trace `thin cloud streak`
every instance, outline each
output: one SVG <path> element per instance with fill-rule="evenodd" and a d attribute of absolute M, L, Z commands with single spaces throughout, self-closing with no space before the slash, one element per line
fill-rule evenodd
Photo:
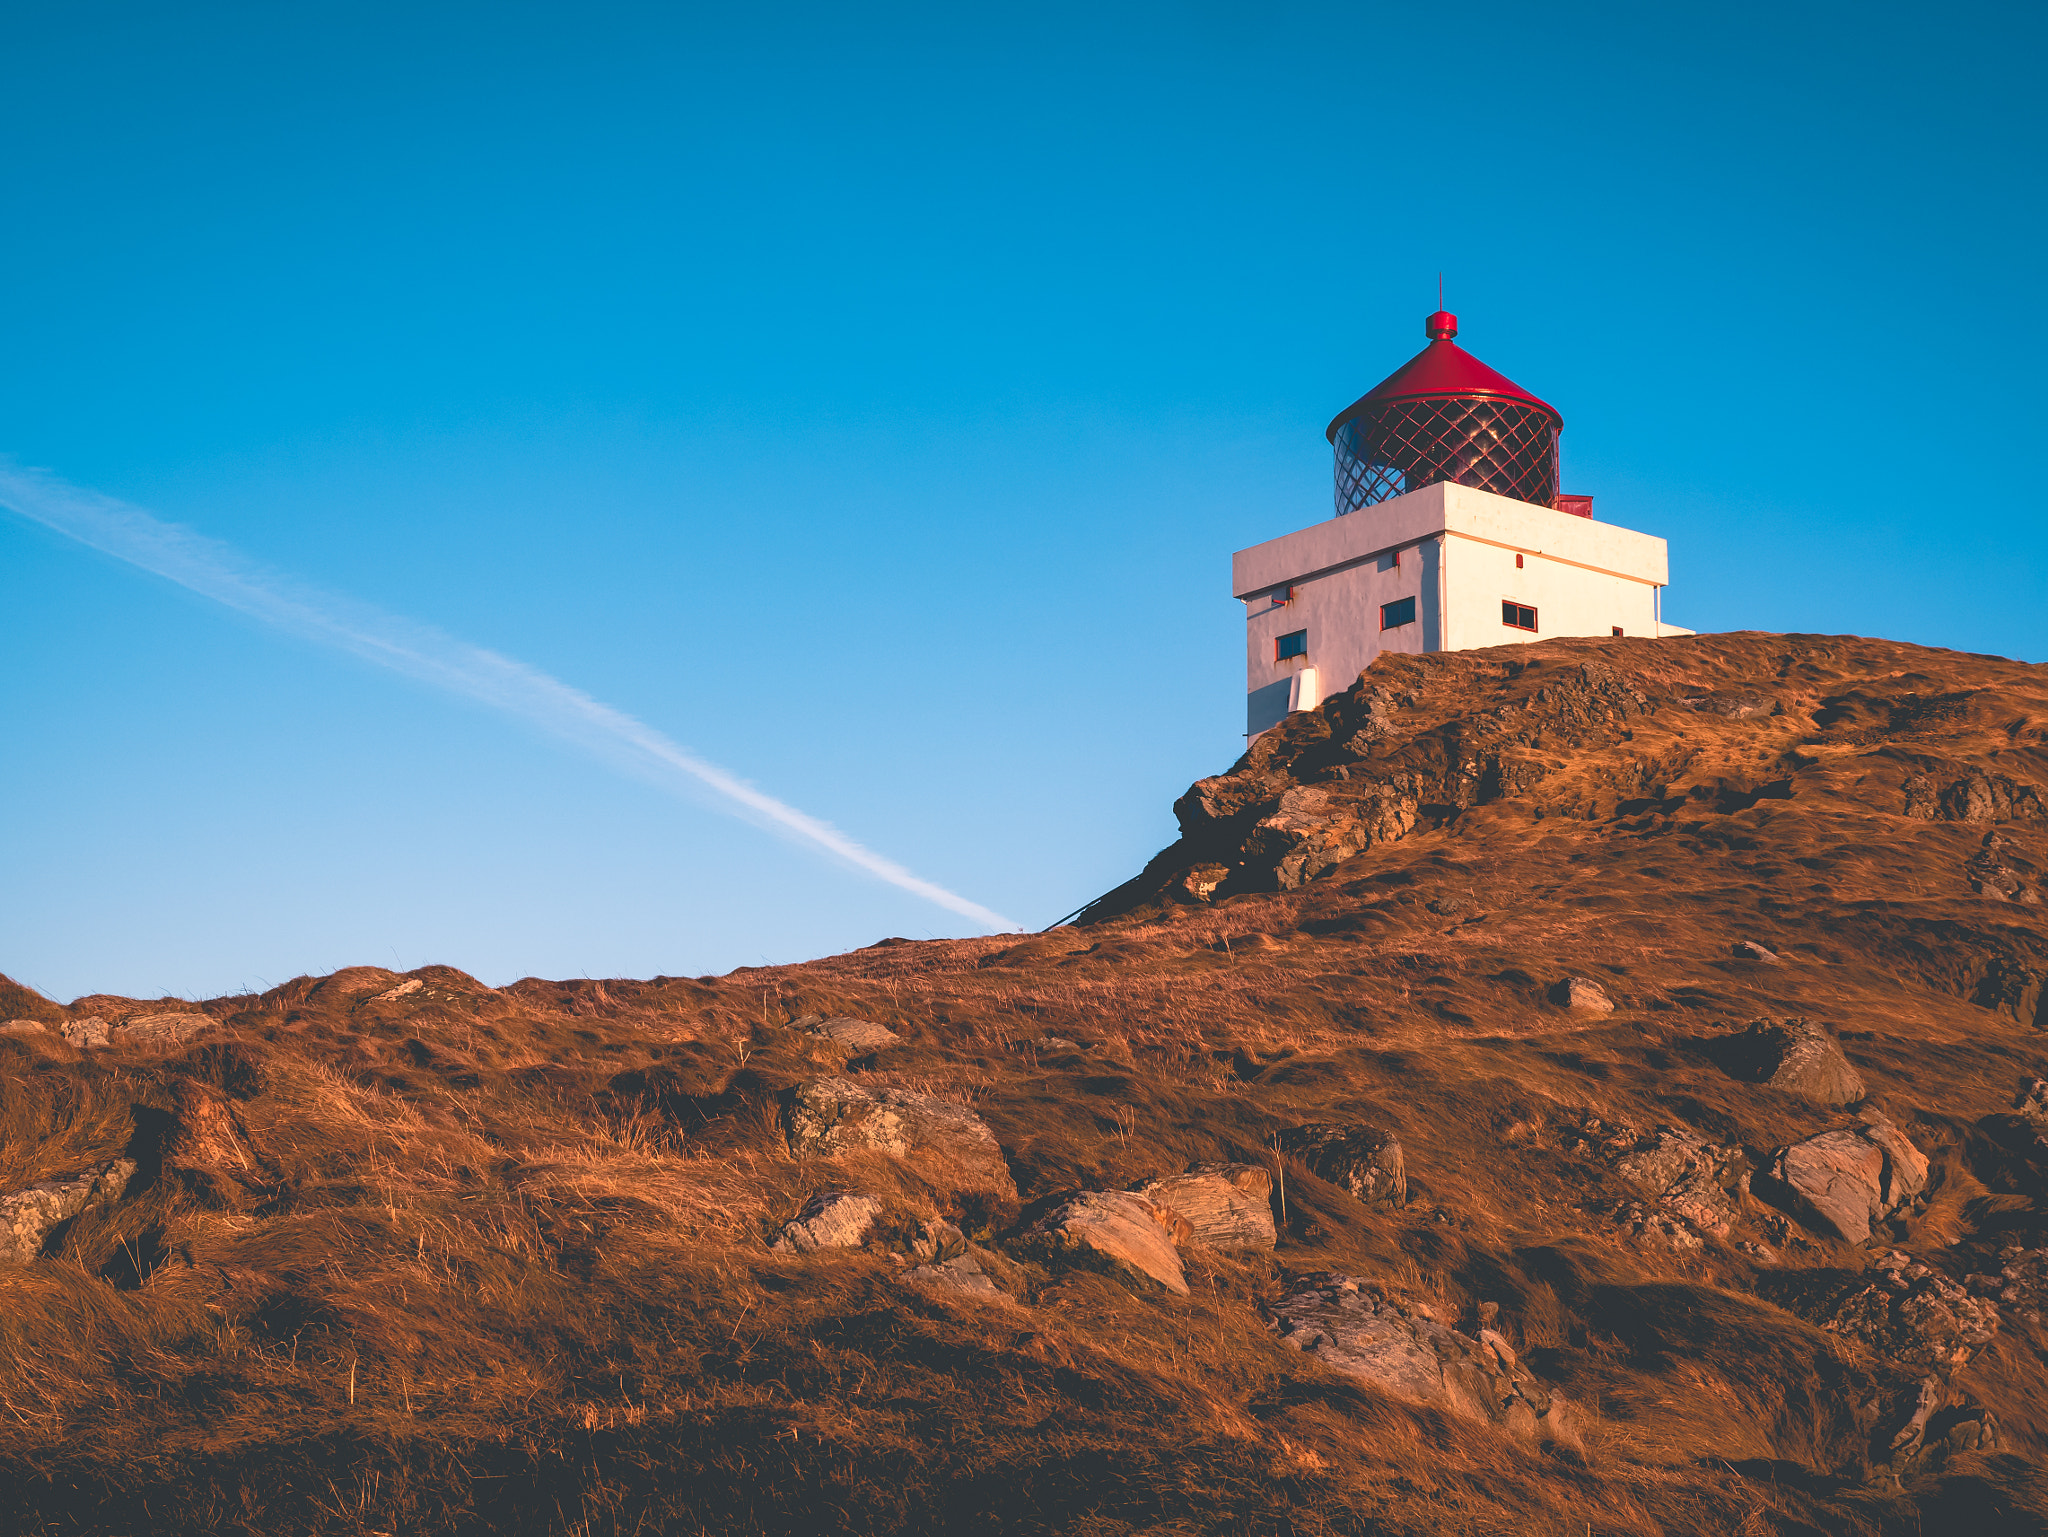
<path fill-rule="evenodd" d="M 674 792 L 706 787 L 755 824 L 810 844 L 894 886 L 996 931 L 1017 930 L 1020 924 L 907 870 L 823 822 L 764 793 L 640 721 L 527 664 L 455 638 L 434 628 L 300 585 L 251 561 L 230 546 L 49 474 L 0 460 L 0 507 L 261 621 L 530 722 L 631 774 Z"/>

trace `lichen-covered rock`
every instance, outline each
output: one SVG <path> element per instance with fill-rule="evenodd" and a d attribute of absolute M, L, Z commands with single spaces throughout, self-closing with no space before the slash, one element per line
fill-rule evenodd
<path fill-rule="evenodd" d="M 1021 1247 L 1054 1263 L 1076 1264 L 1129 1276 L 1143 1277 L 1177 1294 L 1189 1293 L 1175 1241 L 1191 1234 L 1186 1224 L 1171 1211 L 1133 1192 L 1087 1192 L 1068 1200 L 1047 1213 L 1019 1241 Z"/>
<path fill-rule="evenodd" d="M 1275 1248 L 1276 1231 L 1271 1204 L 1273 1182 L 1269 1171 L 1254 1165 L 1216 1163 L 1194 1165 L 1184 1174 L 1157 1179 L 1138 1187 L 1139 1194 L 1179 1215 L 1191 1228 L 1193 1237 L 1215 1249 Z"/>
<path fill-rule="evenodd" d="M 1760 1193 L 1773 1194 L 1814 1229 L 1858 1243 L 1870 1239 L 1874 1223 L 1903 1209 L 1925 1190 L 1928 1160 L 1885 1118 L 1870 1115 L 1857 1126 L 1821 1134 L 1781 1150 L 1757 1185 Z"/>
<path fill-rule="evenodd" d="M 1567 977 L 1553 987 L 1551 995 L 1553 1001 L 1575 1012 L 1598 1014 L 1608 1014 L 1614 1011 L 1615 1005 L 1602 987 L 1595 981 L 1581 977 Z"/>
<path fill-rule="evenodd" d="M 1726 1238 L 1739 1210 L 1726 1185 L 1736 1156 L 1731 1150 L 1708 1142 L 1685 1128 L 1663 1127 L 1615 1161 L 1615 1170 L 1655 1202 L 1660 1217 L 1677 1220 L 1692 1232 Z M 1635 1219 L 1644 1236 L 1666 1236 L 1651 1216 Z M 1697 1237 L 1687 1242 L 1680 1236 L 1670 1247 L 1698 1247 Z"/>
<path fill-rule="evenodd" d="M 1864 1343 L 1902 1365 L 1951 1375 L 1999 1331 L 1998 1307 L 1901 1251 L 1887 1251 L 1872 1268 L 1869 1284 L 1852 1293 L 1840 1303 L 1822 1327 Z"/>
<path fill-rule="evenodd" d="M 1362 1201 L 1402 1204 L 1407 1196 L 1404 1153 L 1393 1133 L 1361 1124 L 1314 1123 L 1282 1131 L 1278 1136 L 1280 1151 L 1299 1158 L 1318 1176 L 1345 1189 Z"/>
<path fill-rule="evenodd" d="M 835 1193 L 816 1196 L 805 1207 L 797 1218 L 786 1224 L 771 1249 L 778 1252 L 809 1254 L 824 1249 L 857 1248 L 865 1242 L 881 1209 L 881 1201 L 866 1195 Z"/>
<path fill-rule="evenodd" d="M 1788 1018 L 1781 1021 L 1757 1020 L 1735 1037 L 1724 1037 L 1721 1049 L 1740 1075 L 1822 1105 L 1842 1108 L 1866 1098 L 1867 1088 L 1834 1039 L 1823 1027 L 1805 1018 Z"/>
<path fill-rule="evenodd" d="M 1429 1308 L 1403 1304 L 1350 1276 L 1326 1273 L 1302 1277 L 1292 1292 L 1272 1308 L 1282 1343 L 1314 1357 L 1333 1369 L 1386 1391 L 1546 1442 L 1580 1446 L 1567 1402 L 1547 1389 L 1523 1368 L 1503 1335 L 1484 1326 L 1475 1338 L 1441 1324 Z"/>
<path fill-rule="evenodd" d="M 799 1155 L 834 1157 L 857 1149 L 871 1149 L 922 1162 L 934 1179 L 955 1190 L 980 1192 L 1015 1199 L 1016 1185 L 993 1133 L 968 1106 L 897 1088 L 870 1090 L 845 1078 L 825 1078 L 800 1084 L 790 1092 L 786 1116 L 787 1136 L 792 1151 Z"/>
<path fill-rule="evenodd" d="M 802 1017 L 793 1022 L 793 1027 L 828 1043 L 850 1057 L 870 1055 L 899 1043 L 902 1038 L 896 1032 L 876 1022 L 845 1016 L 813 1016 Z"/>
<path fill-rule="evenodd" d="M 216 1027 L 219 1022 L 207 1015 L 189 1012 L 167 1012 L 130 1018 L 107 1032 L 109 1045 L 128 1048 L 161 1049 L 179 1046 Z"/>
<path fill-rule="evenodd" d="M 66 1178 L 39 1182 L 0 1198 L 0 1261 L 27 1262 L 35 1259 L 52 1229 L 93 1206 L 118 1201 L 138 1167 L 132 1159 L 118 1159 L 93 1172 Z"/>
<path fill-rule="evenodd" d="M 87 1015 L 76 1018 L 68 1018 L 57 1026 L 58 1033 L 70 1044 L 81 1049 L 106 1047 L 109 1043 L 110 1023 L 99 1016 Z"/>

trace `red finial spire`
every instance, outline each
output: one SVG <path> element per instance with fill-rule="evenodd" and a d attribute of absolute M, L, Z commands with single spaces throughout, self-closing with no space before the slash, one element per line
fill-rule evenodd
<path fill-rule="evenodd" d="M 1457 317 L 1441 308 L 1426 318 L 1425 325 L 1426 334 L 1432 341 L 1454 339 L 1458 333 Z"/>

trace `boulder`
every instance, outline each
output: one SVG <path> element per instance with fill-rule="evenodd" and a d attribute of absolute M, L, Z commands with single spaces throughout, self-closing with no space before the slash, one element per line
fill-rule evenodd
<path fill-rule="evenodd" d="M 11 1019 L 0 1023 L 0 1034 L 41 1034 L 50 1033 L 47 1027 L 40 1021 L 29 1019 Z"/>
<path fill-rule="evenodd" d="M 2023 1119 L 2037 1126 L 2048 1129 L 2048 1081 L 2036 1078 L 2022 1085 L 2015 1098 L 2013 1112 Z"/>
<path fill-rule="evenodd" d="M 850 1057 L 871 1055 L 897 1043 L 902 1039 L 897 1033 L 878 1023 L 846 1016 L 812 1016 L 799 1017 L 792 1026 L 829 1043 Z"/>
<path fill-rule="evenodd" d="M 1789 1018 L 1782 1021 L 1755 1020 L 1739 1035 L 1722 1038 L 1732 1066 L 1739 1074 L 1819 1104 L 1842 1107 L 1866 1098 L 1866 1087 L 1834 1038 L 1822 1027 L 1804 1018 Z"/>
<path fill-rule="evenodd" d="M 1548 1443 L 1581 1446 L 1566 1401 L 1544 1388 L 1520 1363 L 1505 1338 L 1491 1327 L 1481 1327 L 1476 1338 L 1444 1326 L 1425 1305 L 1404 1305 L 1350 1276 L 1327 1273 L 1304 1276 L 1273 1311 L 1281 1342 L 1314 1357 L 1332 1369 L 1385 1391 L 1473 1419 L 1500 1425 L 1515 1434 Z"/>
<path fill-rule="evenodd" d="M 409 978 L 396 986 L 373 996 L 370 1002 L 392 1002 L 409 996 L 422 990 L 426 984 L 419 978 Z"/>
<path fill-rule="evenodd" d="M 1883 1117 L 1870 1116 L 1860 1125 L 1818 1135 L 1779 1151 L 1757 1188 L 1775 1196 L 1814 1229 L 1860 1243 L 1872 1237 L 1872 1224 L 1903 1209 L 1925 1190 L 1928 1160 Z"/>
<path fill-rule="evenodd" d="M 1177 1239 L 1191 1235 L 1187 1224 L 1170 1211 L 1133 1192 L 1086 1192 L 1067 1201 L 1045 1214 L 1020 1241 L 1022 1246 L 1054 1263 L 1076 1264 L 1121 1275 L 1142 1277 L 1183 1296 L 1189 1291 L 1176 1246 Z"/>
<path fill-rule="evenodd" d="M 1616 1007 L 1604 990 L 1597 982 L 1581 977 L 1566 977 L 1551 989 L 1551 1000 L 1575 1012 L 1609 1015 Z"/>
<path fill-rule="evenodd" d="M 1269 1171 L 1254 1165 L 1212 1163 L 1194 1165 L 1184 1174 L 1153 1180 L 1136 1189 L 1156 1206 L 1170 1209 L 1187 1223 L 1195 1238 L 1215 1249 L 1275 1248 L 1277 1239 L 1271 1201 L 1273 1182 Z"/>
<path fill-rule="evenodd" d="M 108 1031 L 108 1044 L 121 1047 L 164 1049 L 178 1046 L 217 1026 L 218 1021 L 205 1014 L 186 1012 L 167 1012 L 130 1018 Z"/>
<path fill-rule="evenodd" d="M 828 1194 L 813 1197 L 797 1218 L 785 1225 L 780 1236 L 770 1247 L 777 1252 L 808 1254 L 824 1249 L 857 1248 L 865 1242 L 881 1209 L 881 1201 L 868 1196 L 855 1194 Z"/>
<path fill-rule="evenodd" d="M 137 1168 L 135 1161 L 120 1158 L 91 1173 L 40 1182 L 0 1199 L 0 1261 L 27 1262 L 36 1258 L 52 1229 L 93 1206 L 118 1201 Z"/>
<path fill-rule="evenodd" d="M 1735 942 L 1732 947 L 1732 953 L 1738 958 L 1749 959 L 1767 963 L 1778 963 L 1781 959 L 1776 953 L 1757 943 L 1748 940 Z"/>
<path fill-rule="evenodd" d="M 908 1246 L 913 1257 L 922 1261 L 904 1274 L 906 1283 L 973 1300 L 1013 1301 L 1008 1290 L 996 1278 L 1007 1266 L 996 1256 L 969 1243 L 959 1227 L 940 1219 L 922 1223 L 918 1234 Z"/>
<path fill-rule="evenodd" d="M 1318 1176 L 1349 1191 L 1363 1202 L 1385 1201 L 1400 1206 L 1407 1197 L 1403 1149 L 1392 1133 L 1360 1124 L 1314 1123 L 1281 1131 L 1278 1140 L 1281 1151 L 1301 1159 Z"/>
<path fill-rule="evenodd" d="M 870 1090 L 845 1078 L 827 1078 L 802 1083 L 789 1092 L 786 1120 L 789 1146 L 796 1155 L 834 1157 L 857 1149 L 873 1149 L 926 1164 L 934 1178 L 953 1189 L 1016 1198 L 1016 1185 L 993 1134 L 970 1107 L 897 1088 Z"/>
<path fill-rule="evenodd" d="M 1996 1304 L 2008 1312 L 2038 1326 L 2048 1311 L 2048 1248 L 2029 1248 L 2009 1243 L 2000 1250 L 1996 1274 L 1972 1274 L 1966 1278 L 1965 1287 L 1975 1296 Z"/>
<path fill-rule="evenodd" d="M 89 1015 L 65 1020 L 57 1026 L 58 1033 L 70 1044 L 81 1049 L 106 1047 L 109 1043 L 110 1022 L 101 1017 Z"/>
<path fill-rule="evenodd" d="M 1913 1369 L 1951 1375 L 1998 1332 L 2000 1321 L 1997 1306 L 1903 1252 L 1892 1249 L 1878 1259 L 1871 1272 L 1870 1283 L 1848 1295 L 1822 1327 L 1843 1337 L 1858 1340 L 1894 1361 Z"/>

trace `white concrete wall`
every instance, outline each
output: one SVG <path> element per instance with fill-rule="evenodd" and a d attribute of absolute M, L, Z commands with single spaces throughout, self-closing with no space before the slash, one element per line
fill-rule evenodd
<path fill-rule="evenodd" d="M 1668 551 L 1662 539 L 1453 484 L 1440 483 L 1238 552 L 1233 558 L 1233 592 L 1247 602 L 1247 690 L 1250 694 L 1308 668 L 1317 671 L 1321 695 L 1341 692 L 1383 650 L 1410 652 L 1469 649 L 1558 636 L 1657 635 L 1657 589 L 1668 581 Z M 1411 596 L 1417 600 L 1414 623 L 1382 632 L 1381 605 Z M 1538 630 L 1533 633 L 1503 624 L 1501 605 L 1507 598 L 1538 611 Z M 1306 629 L 1307 654 L 1281 662 L 1274 654 L 1279 636 Z M 1275 604 L 1269 594 L 1290 588 L 1286 601 Z"/>

